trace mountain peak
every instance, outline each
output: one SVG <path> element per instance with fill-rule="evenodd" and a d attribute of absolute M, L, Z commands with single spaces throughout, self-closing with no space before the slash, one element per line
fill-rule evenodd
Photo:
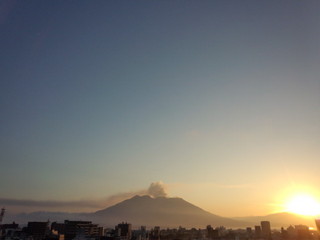
<path fill-rule="evenodd" d="M 151 199 L 151 196 L 147 195 L 136 195 L 131 198 L 132 199 Z M 128 200 L 130 200 L 129 198 Z"/>

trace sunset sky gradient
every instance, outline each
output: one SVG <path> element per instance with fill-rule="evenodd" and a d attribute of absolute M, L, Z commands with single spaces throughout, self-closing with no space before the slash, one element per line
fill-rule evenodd
<path fill-rule="evenodd" d="M 281 210 L 281 205 L 289 195 L 298 192 L 307 192 L 319 199 L 320 139 L 320 1 L 91 1 L 22 1 L 1 1 L 0 6 L 0 102 L 1 114 L 0 123 L 1 198 L 6 200 L 63 201 L 98 201 L 98 205 L 84 206 L 73 209 L 63 204 L 57 207 L 18 206 L 19 210 L 28 211 L 45 208 L 51 210 L 90 211 L 102 207 L 109 197 L 145 191 L 152 182 L 162 181 L 169 196 L 178 196 L 213 213 L 226 216 L 261 215 Z M 17 205 L 7 205 L 8 211 L 14 211 Z"/>

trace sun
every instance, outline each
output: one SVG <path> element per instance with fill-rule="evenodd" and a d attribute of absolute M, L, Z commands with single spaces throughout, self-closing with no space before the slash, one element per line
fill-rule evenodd
<path fill-rule="evenodd" d="M 315 198 L 310 195 L 306 194 L 298 194 L 289 199 L 289 200 L 285 205 L 286 211 L 289 212 L 307 216 L 315 216 L 320 214 L 320 204 L 319 202 L 315 200 Z"/>

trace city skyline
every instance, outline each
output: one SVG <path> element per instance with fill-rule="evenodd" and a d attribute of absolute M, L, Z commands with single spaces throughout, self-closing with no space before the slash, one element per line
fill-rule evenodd
<path fill-rule="evenodd" d="M 64 223 L 53 222 L 50 227 L 50 222 L 28 222 L 27 227 L 22 228 L 16 223 L 2 225 L 1 237 L 11 239 L 13 238 L 21 240 L 31 238 L 39 240 L 46 239 L 62 239 L 71 240 L 80 238 L 85 239 L 108 239 L 112 240 L 116 239 L 127 240 L 144 240 L 175 239 L 217 239 L 259 239 L 263 240 L 280 239 L 297 239 L 301 240 L 306 239 L 318 239 L 319 233 L 315 230 L 303 225 L 297 225 L 286 228 L 276 229 L 271 228 L 269 221 L 261 221 L 259 225 L 255 225 L 254 228 L 250 227 L 234 229 L 222 226 L 216 227 L 208 225 L 204 228 L 193 228 L 189 229 L 181 226 L 172 228 L 163 229 L 158 226 L 153 226 L 149 229 L 145 226 L 139 226 L 134 229 L 132 224 L 127 222 L 116 223 L 112 228 L 105 228 L 89 221 L 74 221 L 64 220 Z"/>
<path fill-rule="evenodd" d="M 69 211 L 93 211 L 137 194 L 147 194 L 152 183 L 171 197 L 180 197 L 212 213 L 228 217 L 251 215 L 266 215 L 296 207 L 290 199 L 304 195 L 310 196 L 315 201 L 313 214 L 320 214 L 320 192 L 318 187 L 320 163 L 320 48 L 319 15 L 320 5 L 319 1 L 184 1 L 111 1 L 5 1 L 0 2 L 0 75 L 1 79 L 0 96 L 1 119 L 0 130 L 1 173 L 0 178 L 0 203 L 11 203 L 12 211 L 54 210 Z"/>

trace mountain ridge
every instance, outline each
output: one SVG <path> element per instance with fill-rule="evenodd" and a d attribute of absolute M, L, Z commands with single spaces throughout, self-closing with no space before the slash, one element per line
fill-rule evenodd
<path fill-rule="evenodd" d="M 272 226 L 275 227 L 287 227 L 291 225 L 297 225 L 301 224 L 306 225 L 310 227 L 316 227 L 315 224 L 315 218 L 311 216 L 306 216 L 288 212 L 277 212 L 279 213 L 274 213 L 262 216 L 256 216 L 236 217 L 231 218 L 237 220 L 242 221 L 253 222 L 270 221 Z"/>

